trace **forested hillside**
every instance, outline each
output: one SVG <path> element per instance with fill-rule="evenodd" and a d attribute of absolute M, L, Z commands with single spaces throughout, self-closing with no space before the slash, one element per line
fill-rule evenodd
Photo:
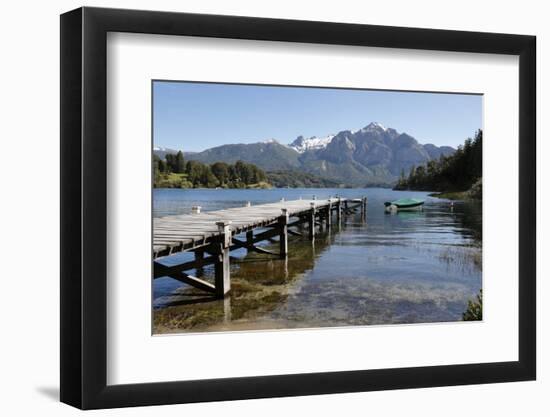
<path fill-rule="evenodd" d="M 411 168 L 408 177 L 403 171 L 395 189 L 400 190 L 423 190 L 447 192 L 464 191 L 470 190 L 474 185 L 480 189 L 475 191 L 481 196 L 482 160 L 482 131 L 478 130 L 475 134 L 473 139 L 469 138 L 465 140 L 464 145 L 458 147 L 457 151 L 449 156 L 442 156 L 437 160 L 432 160 L 424 164 Z"/>
<path fill-rule="evenodd" d="M 274 171 L 272 172 L 267 172 L 268 181 L 275 187 L 280 188 L 288 187 L 293 188 L 336 188 L 340 186 L 339 182 L 334 181 L 310 174 L 298 171 Z"/>
<path fill-rule="evenodd" d="M 382 184 L 389 186 L 395 185 L 403 168 L 407 173 L 412 165 L 418 166 L 443 155 L 448 156 L 456 150 L 448 146 L 438 146 L 431 144 L 422 144 L 413 137 L 375 122 L 371 122 L 360 130 L 343 130 L 334 135 L 306 138 L 300 136 L 290 144 L 286 145 L 272 139 L 263 142 L 226 144 L 191 154 L 184 154 L 186 159 L 211 164 L 221 160 L 230 163 L 241 161 L 253 164 L 267 172 L 289 171 L 306 173 L 348 186 L 361 187 Z"/>

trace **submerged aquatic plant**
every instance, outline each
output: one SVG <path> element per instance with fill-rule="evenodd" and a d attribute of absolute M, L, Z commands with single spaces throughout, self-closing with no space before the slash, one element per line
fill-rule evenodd
<path fill-rule="evenodd" d="M 462 316 L 464 321 L 478 321 L 482 320 L 482 289 L 480 289 L 479 293 L 476 297 L 476 301 L 468 300 L 468 306 L 466 310 Z"/>
<path fill-rule="evenodd" d="M 461 269 L 469 271 L 477 270 L 481 271 L 482 267 L 482 251 L 480 247 L 474 246 L 452 246 L 447 248 L 439 254 L 439 259 L 443 262 L 450 266 L 452 265 Z"/>

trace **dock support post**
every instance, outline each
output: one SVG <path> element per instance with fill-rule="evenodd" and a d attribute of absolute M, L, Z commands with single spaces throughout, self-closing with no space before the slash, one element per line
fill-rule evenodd
<path fill-rule="evenodd" d="M 195 260 L 199 266 L 196 269 L 197 276 L 202 276 L 204 275 L 204 271 L 203 267 L 202 262 L 204 258 L 204 251 L 199 249 L 194 251 L 195 259 Z"/>
<path fill-rule="evenodd" d="M 342 208 L 341 198 L 339 197 L 337 197 L 336 209 L 337 217 L 337 224 L 339 228 L 341 226 Z"/>
<path fill-rule="evenodd" d="M 329 200 L 326 211 L 326 227 L 329 232 L 331 228 L 332 214 L 332 203 L 329 197 Z"/>
<path fill-rule="evenodd" d="M 221 221 L 216 223 L 220 236 L 219 235 L 220 240 L 218 246 L 219 247 L 218 260 L 215 264 L 215 285 L 216 297 L 222 298 L 230 291 L 230 258 L 229 254 L 232 237 L 230 227 L 231 221 Z"/>
<path fill-rule="evenodd" d="M 282 214 L 278 219 L 279 232 L 280 254 L 281 259 L 285 259 L 288 254 L 288 226 L 289 216 L 287 208 L 281 208 Z"/>
<path fill-rule="evenodd" d="M 232 298 L 228 297 L 224 299 L 223 304 L 224 318 L 224 322 L 226 323 L 231 321 L 231 299 Z"/>
<path fill-rule="evenodd" d="M 254 235 L 252 230 L 246 232 L 247 251 L 247 253 L 251 253 L 252 251 L 251 246 L 254 244 L 253 239 Z"/>
<path fill-rule="evenodd" d="M 364 196 L 361 200 L 361 220 L 366 220 L 367 202 L 367 198 L 365 197 Z"/>
<path fill-rule="evenodd" d="M 310 240 L 314 240 L 315 234 L 315 217 L 316 215 L 315 202 L 312 201 L 310 204 L 311 208 L 309 215 L 308 213 L 309 232 L 309 236 Z"/>

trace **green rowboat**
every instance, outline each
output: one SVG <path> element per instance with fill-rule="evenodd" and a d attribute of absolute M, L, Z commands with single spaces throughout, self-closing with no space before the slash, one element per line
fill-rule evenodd
<path fill-rule="evenodd" d="M 425 201 L 421 199 L 411 198 L 405 198 L 389 202 L 385 202 L 384 204 L 387 211 L 408 210 L 417 210 L 421 209 Z"/>

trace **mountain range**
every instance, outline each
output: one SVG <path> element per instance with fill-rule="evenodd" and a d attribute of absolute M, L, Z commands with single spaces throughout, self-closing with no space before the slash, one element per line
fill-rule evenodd
<path fill-rule="evenodd" d="M 403 170 L 407 174 L 413 165 L 417 166 L 425 163 L 432 159 L 437 159 L 442 155 L 450 155 L 456 150 L 449 146 L 438 146 L 431 144 L 421 144 L 413 137 L 405 133 L 400 133 L 392 128 L 387 128 L 379 123 L 373 122 L 357 131 L 346 130 L 320 138 L 316 137 L 305 138 L 300 136 L 287 146 L 273 139 L 262 142 L 247 144 L 226 144 L 195 153 L 184 153 L 184 157 L 189 160 L 195 160 L 210 164 L 219 161 L 234 163 L 239 160 L 254 164 L 267 171 L 299 171 L 311 174 L 349 186 L 364 186 L 378 184 L 394 184 Z M 158 148 L 153 152 L 162 158 L 173 150 Z"/>

